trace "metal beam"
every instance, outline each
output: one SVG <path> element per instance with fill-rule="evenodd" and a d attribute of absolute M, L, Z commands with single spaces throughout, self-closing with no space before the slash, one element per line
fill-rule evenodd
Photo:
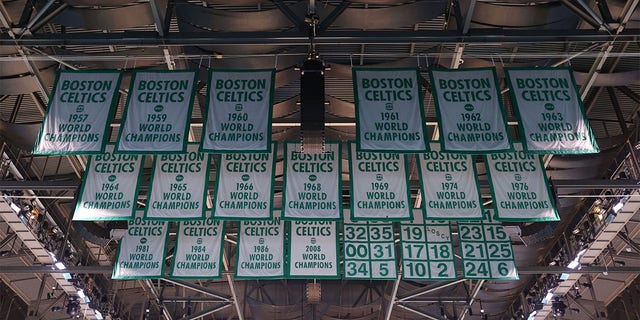
<path fill-rule="evenodd" d="M 439 320 L 445 320 L 448 318 L 446 318 L 429 313 L 418 309 L 418 308 L 411 306 L 402 304 L 398 304 L 398 307 L 414 313 L 426 318 L 426 319 Z"/>
<path fill-rule="evenodd" d="M 610 100 L 611 103 L 614 109 L 615 113 L 624 135 L 627 136 L 629 133 L 629 129 L 627 126 L 625 118 L 620 106 L 619 100 L 618 99 L 613 88 L 611 87 L 607 87 L 606 90 L 609 96 Z"/>
<path fill-rule="evenodd" d="M 224 309 L 232 305 L 231 304 L 230 302 L 225 302 L 227 303 L 218 304 L 210 308 L 201 311 L 192 315 L 189 315 L 182 318 L 179 319 L 181 320 L 192 320 L 205 317 L 205 316 L 216 312 Z"/>
<path fill-rule="evenodd" d="M 431 292 L 460 283 L 466 281 L 465 279 L 459 279 L 454 281 L 446 282 L 438 282 L 434 284 L 423 287 L 406 293 L 398 298 L 398 302 L 403 302 L 411 299 L 418 296 Z"/>

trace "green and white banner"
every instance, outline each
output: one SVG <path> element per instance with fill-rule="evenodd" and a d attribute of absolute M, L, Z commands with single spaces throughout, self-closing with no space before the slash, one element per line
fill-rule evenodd
<path fill-rule="evenodd" d="M 520 124 L 520 131 L 525 140 L 525 151 L 535 153 L 570 154 L 599 153 L 599 149 L 586 117 L 571 68 L 505 68 L 506 77 L 510 89 L 510 93 Z"/>
<path fill-rule="evenodd" d="M 449 222 L 430 220 L 424 222 L 421 216 L 416 216 L 413 221 L 400 223 L 400 234 L 402 253 L 402 261 L 403 279 L 408 280 L 448 280 L 456 278 L 456 272 L 452 238 Z"/>
<path fill-rule="evenodd" d="M 241 221 L 240 223 L 238 236 L 236 274 L 236 279 L 258 279 L 283 278 L 285 274 L 285 266 L 284 243 L 285 232 L 284 228 L 285 222 L 278 217 L 272 220 L 250 221 Z"/>
<path fill-rule="evenodd" d="M 211 70 L 209 76 L 209 84 L 207 102 L 207 112 L 202 135 L 202 150 L 209 152 L 268 152 L 271 145 L 271 122 L 275 76 L 275 70 Z"/>
<path fill-rule="evenodd" d="M 190 128 L 188 124 L 191 116 L 197 76 L 196 71 L 134 71 L 118 138 L 117 148 L 118 152 L 141 153 L 170 153 L 185 152 Z"/>
<path fill-rule="evenodd" d="M 185 220 L 178 223 L 177 237 L 171 273 L 171 277 L 178 278 L 202 279 L 219 278 L 221 275 L 221 267 L 224 227 L 224 222 L 220 220 L 214 220 L 211 216 L 210 210 L 204 219 Z"/>
<path fill-rule="evenodd" d="M 169 233 L 168 228 L 169 222 L 165 221 L 149 220 L 144 219 L 142 211 L 137 211 L 133 219 L 129 220 L 127 233 L 120 240 L 117 257 L 112 276 L 113 279 L 139 279 L 160 278 L 164 276 L 165 249 Z"/>
<path fill-rule="evenodd" d="M 349 152 L 351 195 L 351 220 L 411 220 L 413 215 L 410 199 L 407 163 L 405 155 L 394 153 L 357 152 L 355 143 L 350 143 Z"/>
<path fill-rule="evenodd" d="M 353 68 L 353 82 L 355 101 L 357 139 L 358 149 L 364 151 L 423 152 L 427 151 L 426 129 L 420 78 L 418 69 L 389 69 Z"/>
<path fill-rule="evenodd" d="M 33 153 L 38 154 L 95 154 L 103 152 L 105 144 L 108 140 L 109 127 L 117 101 L 121 75 L 120 71 L 60 71 L 57 76 L 43 123 Z"/>
<path fill-rule="evenodd" d="M 492 213 L 489 209 L 486 215 L 486 220 L 475 222 L 458 222 L 460 245 L 462 253 L 462 258 L 464 278 L 469 279 L 504 280 L 516 280 L 519 278 L 515 263 L 512 246 L 510 238 L 504 230 L 501 223 L 497 222 L 491 220 Z"/>
<path fill-rule="evenodd" d="M 345 217 L 343 235 L 344 266 L 345 270 L 344 275 L 345 279 L 359 279 L 384 280 L 395 279 L 397 276 L 396 257 L 393 227 L 393 222 L 354 222 Z"/>
<path fill-rule="evenodd" d="M 498 80 L 494 68 L 480 68 L 482 69 L 431 70 L 430 75 L 442 139 L 443 150 L 450 152 L 475 153 L 482 153 L 511 150 L 505 112 L 502 106 Z"/>
<path fill-rule="evenodd" d="M 540 155 L 523 152 L 521 146 L 517 143 L 515 152 L 485 155 L 485 161 L 494 204 L 497 212 L 496 220 L 505 221 L 524 222 L 547 221 L 555 221 L 559 219 L 549 187 L 547 178 Z"/>
<path fill-rule="evenodd" d="M 151 186 L 149 190 L 149 197 L 145 212 L 145 217 L 151 219 L 164 219 L 168 220 L 181 219 L 204 219 L 205 205 L 209 173 L 210 154 L 199 152 L 197 144 L 192 143 L 188 145 L 186 153 L 166 154 L 157 155 L 154 159 Z"/>
<path fill-rule="evenodd" d="M 86 220 L 90 221 L 101 220 L 130 220 L 137 206 L 138 188 L 145 156 L 141 155 L 118 154 L 114 153 L 114 144 L 108 144 L 105 149 L 105 153 L 90 156 L 88 161 L 83 183 L 74 213 L 73 220 Z"/>
<path fill-rule="evenodd" d="M 289 232 L 289 258 L 287 275 L 292 278 L 311 278 L 315 279 L 326 278 L 340 278 L 340 261 L 339 257 L 337 221 L 291 221 Z"/>
<path fill-rule="evenodd" d="M 472 156 L 456 153 L 449 153 L 441 152 L 439 144 L 431 143 L 431 152 L 417 155 L 420 180 L 425 215 L 427 219 L 450 220 L 455 219 L 481 219 L 483 215 L 480 192 L 478 186 L 476 166 Z"/>
<path fill-rule="evenodd" d="M 273 175 L 275 174 L 276 146 L 274 142 L 269 153 L 233 153 L 223 154 L 218 157 L 217 168 L 216 191 L 214 201 L 214 217 L 233 220 L 250 219 L 270 219 L 272 215 L 273 197 L 274 192 Z"/>
<path fill-rule="evenodd" d="M 309 154 L 300 152 L 301 144 L 297 143 L 285 143 L 284 178 L 283 217 L 293 219 L 340 219 L 342 215 L 341 162 L 341 143 L 326 143 L 325 153 Z"/>

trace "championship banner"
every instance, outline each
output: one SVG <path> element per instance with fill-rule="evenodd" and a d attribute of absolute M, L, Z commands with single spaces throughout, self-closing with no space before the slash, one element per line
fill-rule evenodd
<path fill-rule="evenodd" d="M 464 278 L 469 279 L 502 280 L 515 280 L 519 279 L 515 263 L 512 246 L 510 238 L 504 230 L 501 223 L 496 222 L 491 219 L 492 214 L 489 209 L 485 220 L 476 222 L 459 222 L 458 225 L 460 244 L 462 255 Z"/>
<path fill-rule="evenodd" d="M 419 175 L 425 215 L 427 219 L 449 220 L 462 219 L 482 219 L 483 213 L 475 163 L 472 156 L 463 154 L 441 152 L 439 144 L 431 143 L 431 152 L 416 155 Z"/>
<path fill-rule="evenodd" d="M 216 191 L 214 199 L 214 217 L 228 220 L 257 219 L 270 219 L 272 215 L 273 198 L 274 190 L 273 176 L 275 172 L 276 153 L 277 149 L 274 141 L 270 153 L 231 153 L 219 155 L 217 162 L 218 166 L 216 184 Z"/>
<path fill-rule="evenodd" d="M 190 119 L 195 92 L 196 76 L 196 71 L 134 71 L 132 78 L 117 144 L 117 151 L 128 153 L 172 153 L 185 152 L 190 128 L 188 124 Z"/>
<path fill-rule="evenodd" d="M 287 267 L 287 276 L 293 278 L 333 279 L 340 278 L 340 270 L 338 240 L 337 221 L 291 221 L 289 229 L 289 259 Z"/>
<path fill-rule="evenodd" d="M 427 152 L 426 130 L 420 75 L 417 69 L 391 69 L 353 68 L 353 82 L 355 103 L 357 138 L 358 150 L 364 151 L 421 152 Z"/>
<path fill-rule="evenodd" d="M 211 216 L 210 210 L 204 219 L 199 220 L 195 219 L 182 221 L 178 223 L 178 227 L 176 244 L 171 272 L 171 277 L 175 278 L 198 279 L 204 279 L 219 278 L 221 275 L 221 267 L 224 227 L 224 222 L 220 220 L 214 220 Z"/>
<path fill-rule="evenodd" d="M 284 176 L 283 219 L 340 219 L 342 215 L 341 159 L 341 144 L 337 143 L 325 143 L 325 153 L 309 154 L 300 152 L 301 143 L 285 143 Z"/>
<path fill-rule="evenodd" d="M 349 153 L 351 194 L 350 201 L 352 220 L 411 220 L 413 215 L 410 197 L 406 155 L 391 153 L 384 153 L 362 152 L 356 151 L 355 143 L 350 143 Z"/>
<path fill-rule="evenodd" d="M 501 97 L 496 73 L 494 68 L 481 68 L 477 69 L 435 70 L 430 71 L 431 84 L 435 101 L 438 120 L 441 133 L 443 149 L 448 152 L 469 153 L 483 153 L 512 150 L 508 132 L 505 112 L 501 102 Z"/>
<path fill-rule="evenodd" d="M 343 240 L 345 279 L 388 280 L 397 278 L 396 256 L 393 228 L 393 223 L 389 222 L 353 222 L 345 218 L 344 225 Z"/>
<path fill-rule="evenodd" d="M 205 205 L 209 173 L 210 155 L 198 151 L 198 144 L 192 143 L 187 146 L 187 153 L 165 154 L 156 155 L 153 164 L 149 193 L 149 197 L 145 211 L 145 218 L 152 219 L 172 220 L 185 219 L 204 219 Z"/>
<path fill-rule="evenodd" d="M 271 145 L 271 123 L 275 77 L 275 70 L 211 70 L 209 74 L 209 86 L 207 96 L 207 112 L 202 135 L 202 150 L 206 152 L 269 152 Z"/>
<path fill-rule="evenodd" d="M 518 143 L 515 152 L 491 154 L 485 156 L 488 178 L 497 214 L 496 219 L 501 221 L 520 222 L 555 221 L 559 219 L 549 187 L 547 178 L 540 155 L 526 153 Z"/>
<path fill-rule="evenodd" d="M 238 279 L 264 279 L 283 278 L 285 274 L 284 239 L 284 221 L 277 217 L 272 220 L 254 221 L 241 221 L 240 223 L 238 236 L 236 273 L 235 277 Z"/>
<path fill-rule="evenodd" d="M 520 131 L 525 140 L 525 151 L 533 153 L 570 154 L 598 153 L 599 149 L 586 117 L 583 105 L 579 95 L 571 68 L 505 68 L 505 72 L 515 110 L 520 123 Z"/>
<path fill-rule="evenodd" d="M 33 153 L 43 155 L 82 154 L 96 154 L 102 152 L 109 137 L 106 137 L 117 101 L 121 75 L 119 71 L 102 71 L 60 71 L 57 76 L 52 93 Z"/>
<path fill-rule="evenodd" d="M 400 223 L 400 234 L 402 253 L 402 275 L 404 280 L 450 280 L 456 278 L 455 260 L 449 222 L 430 220 L 424 222 L 421 216 L 416 216 L 413 221 Z"/>
<path fill-rule="evenodd" d="M 121 238 L 118 250 L 116 262 L 113 270 L 112 279 L 141 279 L 160 278 L 164 276 L 165 249 L 169 234 L 168 229 L 169 222 L 165 221 L 149 220 L 144 220 L 142 211 L 137 211 L 133 219 L 129 220 L 127 233 Z"/>
<path fill-rule="evenodd" d="M 73 220 L 79 221 L 114 220 L 127 220 L 131 219 L 137 206 L 138 189 L 144 163 L 145 155 L 114 154 L 114 144 L 108 144 L 105 149 L 105 153 L 89 156 L 83 183 L 73 216 Z"/>

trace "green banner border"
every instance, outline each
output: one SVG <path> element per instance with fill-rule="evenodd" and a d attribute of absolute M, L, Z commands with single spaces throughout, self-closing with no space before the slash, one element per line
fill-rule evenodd
<path fill-rule="evenodd" d="M 225 221 L 213 219 L 211 210 L 208 213 L 203 220 L 205 220 L 211 217 L 213 221 L 217 221 L 220 222 L 220 246 L 219 250 L 217 264 L 218 262 L 218 274 L 210 276 L 178 276 L 174 275 L 175 268 L 176 262 L 176 258 L 175 253 L 172 259 L 172 262 L 170 271 L 169 278 L 177 279 L 196 280 L 204 279 L 208 280 L 215 279 L 220 279 L 222 276 L 223 267 L 222 260 L 224 252 L 225 225 Z M 176 251 L 179 248 L 178 243 L 179 243 L 180 233 L 183 227 L 182 222 L 178 222 L 176 240 L 174 247 Z M 210 253 L 215 254 L 213 251 Z"/>
<path fill-rule="evenodd" d="M 413 221 L 403 222 L 399 224 L 400 254 L 400 264 L 403 268 L 402 277 L 403 280 L 414 281 L 414 280 L 421 281 L 432 281 L 453 280 L 457 279 L 457 271 L 455 260 L 455 247 L 453 241 L 453 237 L 451 234 L 451 223 L 448 221 L 429 219 L 424 219 L 418 224 Z M 415 276 L 417 277 L 406 277 L 407 272 L 404 272 L 404 264 L 405 260 L 404 253 L 404 243 L 424 243 L 427 257 L 425 260 L 417 259 L 410 259 L 407 261 L 412 261 L 424 263 L 427 269 L 427 274 L 423 277 Z M 441 225 L 446 225 L 449 233 L 449 241 L 439 242 L 428 242 L 428 236 L 425 231 L 426 226 L 431 225 L 439 225 L 428 221 L 434 221 L 441 222 Z M 451 258 L 448 260 L 433 260 L 429 258 L 428 246 L 432 243 L 435 244 L 441 244 L 445 243 L 451 245 Z M 432 274 L 430 266 L 430 262 L 451 262 L 453 266 L 453 277 L 449 278 L 438 277 L 433 279 L 431 276 Z M 416 241 L 411 241 L 407 242 L 402 235 L 402 230 L 403 226 L 420 227 L 424 233 L 424 242 Z"/>
<path fill-rule="evenodd" d="M 291 279 L 341 279 L 341 270 L 340 266 L 341 258 L 340 252 L 339 231 L 338 225 L 340 221 L 334 220 L 321 220 L 317 221 L 309 220 L 307 221 L 318 222 L 329 222 L 333 223 L 333 237 L 335 241 L 336 249 L 336 275 L 330 275 L 317 276 L 313 277 L 311 276 L 297 275 L 291 275 L 291 254 L 292 250 L 291 246 L 293 241 L 292 240 L 293 236 L 292 235 L 293 226 L 291 225 L 295 222 L 304 222 L 300 220 L 289 220 L 285 226 L 285 233 L 289 235 L 286 248 L 288 249 L 288 254 L 285 254 L 285 274 L 286 278 Z"/>

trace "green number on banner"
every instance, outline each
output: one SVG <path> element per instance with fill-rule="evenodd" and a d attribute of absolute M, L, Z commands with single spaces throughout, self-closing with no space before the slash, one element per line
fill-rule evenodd
<path fill-rule="evenodd" d="M 415 252 L 415 258 L 417 258 L 421 256 L 422 251 L 424 248 L 424 246 L 420 244 L 415 244 L 409 243 L 404 245 L 405 250 L 407 254 L 407 258 L 414 258 L 413 251 L 412 247 L 413 248 L 417 248 L 417 252 Z"/>
<path fill-rule="evenodd" d="M 413 277 L 417 276 L 420 277 L 424 277 L 426 274 L 426 268 L 424 264 L 422 263 L 418 263 L 408 262 L 410 263 L 406 263 L 407 270 L 409 274 L 409 276 Z"/>
<path fill-rule="evenodd" d="M 422 239 L 423 236 L 421 228 L 417 227 L 412 227 L 408 226 L 402 229 L 405 233 L 407 240 L 418 240 Z"/>
<path fill-rule="evenodd" d="M 444 244 L 445 245 L 434 245 L 430 246 L 434 254 L 432 259 L 449 259 L 451 255 L 448 245 Z"/>
<path fill-rule="evenodd" d="M 509 272 L 509 270 L 507 267 L 507 263 L 503 262 L 500 262 L 498 265 L 498 272 L 499 272 L 501 276 L 508 276 Z"/>
<path fill-rule="evenodd" d="M 488 272 L 486 265 L 484 263 L 480 263 L 479 266 L 472 262 L 466 262 L 465 265 L 466 272 L 468 276 L 476 277 L 480 275 L 480 274 L 485 277 L 487 276 Z"/>
<path fill-rule="evenodd" d="M 477 248 L 480 250 L 476 251 L 480 254 L 480 258 L 484 258 L 484 251 L 483 244 L 477 244 L 474 246 L 473 244 L 465 243 L 464 247 L 466 251 L 465 253 L 465 257 L 472 258 L 478 258 L 475 254 L 475 249 Z"/>
<path fill-rule="evenodd" d="M 356 245 L 351 243 L 348 243 L 345 247 L 345 252 L 348 257 L 354 257 L 356 256 L 360 258 L 366 258 L 368 254 L 368 250 L 366 245 L 364 244 L 360 244 Z"/>
<path fill-rule="evenodd" d="M 374 227 L 370 229 L 370 238 L 373 240 L 379 240 L 381 237 L 380 229 L 376 227 Z"/>
<path fill-rule="evenodd" d="M 507 235 L 505 231 L 499 226 L 494 226 L 488 225 L 490 226 L 486 226 L 485 230 L 489 233 L 492 239 L 500 240 L 504 240 L 507 239 Z"/>
<path fill-rule="evenodd" d="M 363 226 L 350 226 L 346 228 L 345 235 L 345 237 L 349 240 L 357 239 L 358 240 L 367 240 L 366 237 L 366 228 Z"/>
<path fill-rule="evenodd" d="M 508 243 L 501 243 L 499 247 L 498 244 L 492 243 L 488 244 L 488 248 L 490 251 L 490 255 L 489 253 L 490 258 L 507 258 L 511 257 L 511 251 Z"/>
<path fill-rule="evenodd" d="M 448 271 L 448 267 L 447 264 L 443 263 L 438 263 L 437 266 L 440 270 L 438 273 L 438 277 L 446 277 L 448 276 L 447 269 Z"/>
<path fill-rule="evenodd" d="M 374 250 L 373 254 L 375 258 L 382 258 L 385 254 L 382 249 L 386 249 L 387 253 L 387 256 L 390 257 L 392 256 L 391 244 L 388 244 L 384 246 L 380 244 L 377 244 L 373 246 Z"/>
<path fill-rule="evenodd" d="M 478 226 L 461 226 L 460 229 L 461 238 L 463 239 L 470 240 L 468 239 L 475 240 L 482 240 L 482 229 Z"/>
<path fill-rule="evenodd" d="M 366 263 L 362 263 L 358 269 L 358 272 L 363 275 L 366 276 L 368 276 L 368 272 Z M 388 270 L 387 271 L 388 273 Z"/>
<path fill-rule="evenodd" d="M 347 265 L 347 275 L 349 276 L 353 276 L 357 275 L 356 264 L 355 262 L 348 262 Z"/>
<path fill-rule="evenodd" d="M 380 275 L 383 276 L 387 276 L 389 274 L 389 270 L 387 265 L 385 264 L 381 264 L 380 267 Z"/>

